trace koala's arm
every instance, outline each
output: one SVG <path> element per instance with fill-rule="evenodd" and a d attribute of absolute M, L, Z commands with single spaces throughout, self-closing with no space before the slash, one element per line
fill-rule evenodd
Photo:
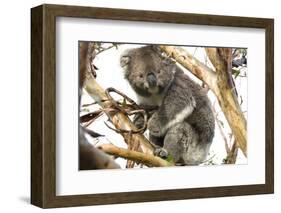
<path fill-rule="evenodd" d="M 153 114 L 148 123 L 148 127 L 151 133 L 156 136 L 161 136 L 165 135 L 168 129 L 176 124 L 184 121 L 184 119 L 188 117 L 192 113 L 196 106 L 196 102 L 190 89 L 173 84 L 169 89 L 161 105 L 157 111 Z"/>

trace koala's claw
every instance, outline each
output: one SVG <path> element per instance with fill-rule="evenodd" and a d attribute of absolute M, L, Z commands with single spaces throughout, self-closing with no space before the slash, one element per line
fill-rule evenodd
<path fill-rule="evenodd" d="M 157 124 L 159 123 L 154 121 L 156 120 L 152 119 L 148 121 L 148 125 L 147 127 L 150 133 L 151 134 L 157 137 L 160 137 L 162 134 L 161 127 L 158 125 Z"/>
<path fill-rule="evenodd" d="M 155 155 L 164 159 L 168 158 L 168 151 L 165 149 L 161 147 L 156 147 L 154 151 L 154 155 Z"/>

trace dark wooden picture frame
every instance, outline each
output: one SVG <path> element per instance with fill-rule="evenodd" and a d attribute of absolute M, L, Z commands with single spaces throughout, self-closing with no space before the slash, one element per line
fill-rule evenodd
<path fill-rule="evenodd" d="M 214 197 L 274 193 L 274 20 L 270 19 L 192 14 L 147 11 L 101 8 L 55 5 L 42 5 L 31 9 L 31 126 L 31 203 L 42 208 L 73 206 L 139 202 Z M 153 22 L 187 24 L 217 26 L 239 27 L 256 28 L 265 29 L 266 59 L 265 75 L 266 83 L 266 115 L 265 124 L 266 128 L 265 171 L 265 184 L 200 188 L 163 190 L 151 191 L 139 191 L 129 192 L 79 195 L 59 196 L 56 195 L 56 39 L 56 17 L 92 18 L 101 19 Z"/>

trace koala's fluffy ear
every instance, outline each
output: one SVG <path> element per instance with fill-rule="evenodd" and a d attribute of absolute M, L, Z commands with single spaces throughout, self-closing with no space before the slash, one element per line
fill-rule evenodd
<path fill-rule="evenodd" d="M 124 56 L 121 56 L 120 60 L 120 64 L 123 69 L 125 67 L 128 66 L 128 64 L 129 64 L 131 59 L 130 56 L 122 55 Z"/>
<path fill-rule="evenodd" d="M 124 76 L 127 80 L 129 74 L 129 70 L 128 67 L 131 60 L 131 57 L 127 55 L 122 55 L 120 58 L 120 65 L 122 68 L 124 72 Z"/>
<path fill-rule="evenodd" d="M 131 60 L 131 55 L 130 57 L 131 51 L 131 49 L 127 49 L 127 51 L 126 49 L 120 57 L 120 66 L 124 69 L 122 70 L 127 71 L 128 66 Z"/>
<path fill-rule="evenodd" d="M 129 74 L 129 70 L 128 67 L 131 61 L 130 50 L 129 48 L 128 50 L 124 51 L 122 55 L 120 57 L 120 65 L 124 72 L 124 76 L 127 80 Z"/>

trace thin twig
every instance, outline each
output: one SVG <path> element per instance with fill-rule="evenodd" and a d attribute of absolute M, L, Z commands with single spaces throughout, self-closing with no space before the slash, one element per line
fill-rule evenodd
<path fill-rule="evenodd" d="M 112 106 L 112 108 L 116 109 L 116 111 L 124 113 L 126 115 L 130 115 L 128 116 L 139 114 L 142 116 L 143 116 L 144 122 L 143 126 L 141 128 L 134 130 L 118 129 L 114 129 L 110 127 L 105 123 L 107 127 L 108 127 L 118 133 L 127 133 L 131 134 L 142 133 L 146 130 L 147 126 L 147 114 L 145 110 L 140 108 L 133 100 L 123 93 L 114 88 L 110 87 L 111 88 L 106 89 L 105 93 Z M 116 93 L 124 98 L 124 99 L 126 103 L 126 99 L 130 104 L 130 107 L 125 108 L 122 103 L 119 102 L 114 100 L 112 96 L 109 94 L 113 92 Z"/>
<path fill-rule="evenodd" d="M 96 102 L 94 102 L 87 104 L 83 104 L 82 107 L 86 107 L 91 106 L 99 103 L 95 101 Z M 109 100 L 100 100 L 100 102 L 104 102 Z"/>
<path fill-rule="evenodd" d="M 114 47 L 116 47 L 116 45 L 114 45 L 104 48 L 98 49 L 98 52 L 96 52 L 96 56 L 107 50 L 112 49 Z"/>
<path fill-rule="evenodd" d="M 221 135 L 224 141 L 224 143 L 227 155 L 230 151 L 230 148 L 229 147 L 227 138 L 225 134 L 224 133 L 222 125 L 219 123 L 221 122 L 218 118 L 218 114 L 220 114 L 216 112 L 214 105 L 212 105 L 212 110 L 217 124 Z"/>
<path fill-rule="evenodd" d="M 91 121 L 91 120 L 95 120 L 103 114 L 103 111 L 101 110 L 96 110 L 98 111 L 91 112 L 86 114 L 82 116 L 80 116 L 80 121 L 81 123 L 85 123 Z"/>
<path fill-rule="evenodd" d="M 213 154 L 209 159 L 207 159 L 200 164 L 202 164 L 206 163 L 212 160 L 216 155 L 217 154 Z"/>
<path fill-rule="evenodd" d="M 229 153 L 228 154 L 224 162 L 226 164 L 235 164 L 236 162 L 238 151 L 238 147 L 236 141 L 234 141 L 234 142 Z"/>

